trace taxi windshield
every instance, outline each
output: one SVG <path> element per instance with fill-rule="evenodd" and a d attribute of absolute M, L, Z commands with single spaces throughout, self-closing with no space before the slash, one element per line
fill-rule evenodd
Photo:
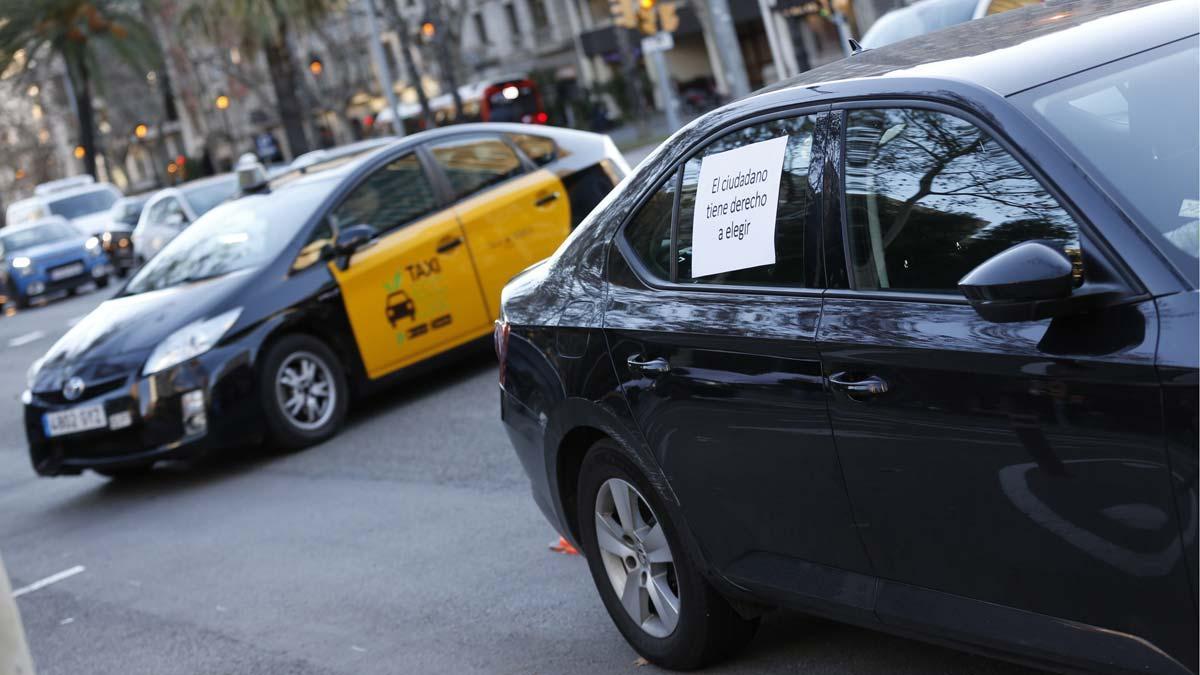
<path fill-rule="evenodd" d="M 333 177 L 293 183 L 269 193 L 252 195 L 219 205 L 200 217 L 147 263 L 128 284 L 124 294 L 132 295 L 210 278 L 265 265 L 279 255 L 309 219 L 313 212 L 340 182 Z"/>

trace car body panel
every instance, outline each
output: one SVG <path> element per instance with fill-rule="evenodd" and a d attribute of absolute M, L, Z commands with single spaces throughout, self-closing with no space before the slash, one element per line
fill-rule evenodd
<path fill-rule="evenodd" d="M 1175 0 L 1151 6 L 1144 2 L 1072 2 L 1025 8 L 817 68 L 691 122 L 645 159 L 548 260 L 515 277 L 502 294 L 501 317 L 508 335 L 501 367 L 501 414 L 541 511 L 565 537 L 576 538 L 573 467 L 590 440 L 609 434 L 635 459 L 672 513 L 710 581 L 730 598 L 795 608 L 1058 670 L 1183 673 L 1196 671 L 1196 517 L 1196 293 L 1076 162 L 1005 97 L 1037 84 L 1195 32 L 1195 4 Z M 739 125 L 823 106 L 834 109 L 813 145 L 827 157 L 809 182 L 824 194 L 841 194 L 843 106 L 934 104 L 987 128 L 1081 224 L 1086 269 L 1120 288 L 1120 301 L 1091 315 L 1013 324 L 986 323 L 962 298 L 882 297 L 849 289 L 839 199 L 821 199 L 826 290 L 747 293 L 745 289 L 706 292 L 647 278 L 618 243 L 620 229 L 693 152 Z M 852 401 L 821 386 L 837 368 L 884 369 L 898 389 L 878 402 Z M 798 422 L 776 432 L 803 438 L 762 466 L 743 466 L 730 458 L 770 452 L 758 410 Z M 633 355 L 667 357 L 670 373 L 650 380 L 634 377 L 625 362 Z M 774 542 L 792 509 L 822 514 L 795 524 L 789 540 Z M 805 488 L 832 501 L 828 509 L 803 504 Z M 804 526 L 816 528 L 829 546 L 806 545 Z M 599 322 L 609 362 L 595 352 Z M 783 495 L 751 509 L 758 492 Z"/>
<path fill-rule="evenodd" d="M 440 252 L 447 242 L 463 239 L 462 227 L 452 210 L 442 210 L 379 237 L 372 246 L 353 254 L 345 271 L 331 263 L 330 268 L 341 292 L 368 377 L 377 378 L 458 343 L 466 336 L 477 337 L 490 331 L 491 319 L 480 293 L 479 285 L 468 250 L 460 246 Z M 393 294 L 404 290 L 416 310 L 411 314 L 394 322 Z"/>

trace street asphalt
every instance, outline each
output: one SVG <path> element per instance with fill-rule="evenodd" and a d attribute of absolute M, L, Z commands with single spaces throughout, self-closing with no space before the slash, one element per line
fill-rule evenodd
<path fill-rule="evenodd" d="M 494 363 L 485 353 L 379 395 L 353 410 L 343 433 L 328 443 L 291 455 L 264 450 L 197 468 L 170 467 L 136 483 L 112 482 L 97 475 L 37 479 L 28 463 L 19 401 L 27 367 L 73 324 L 113 292 L 110 288 L 0 318 L 0 551 L 16 589 L 81 565 L 85 570 L 18 598 L 37 671 L 43 675 L 510 673 L 579 673 L 652 672 L 625 643 L 605 613 L 581 558 L 554 553 L 546 547 L 556 537 L 529 497 L 527 481 L 501 427 Z M 712 673 L 1022 673 L 1019 667 L 903 639 L 790 614 L 770 615 L 746 653 Z"/>

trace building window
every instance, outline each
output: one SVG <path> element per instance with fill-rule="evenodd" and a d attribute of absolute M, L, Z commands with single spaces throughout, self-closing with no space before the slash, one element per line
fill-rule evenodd
<path fill-rule="evenodd" d="M 481 12 L 475 12 L 473 15 L 473 20 L 478 39 L 480 43 L 485 44 L 489 43 L 489 39 L 486 28 L 483 16 Z"/>
<path fill-rule="evenodd" d="M 545 0 L 531 0 L 530 7 L 533 19 L 533 23 L 536 30 L 541 31 L 545 30 L 549 25 L 549 20 L 547 12 Z"/>
<path fill-rule="evenodd" d="M 515 8 L 512 3 L 505 4 L 505 12 L 507 19 L 510 32 L 514 35 L 519 35 L 521 32 Z"/>

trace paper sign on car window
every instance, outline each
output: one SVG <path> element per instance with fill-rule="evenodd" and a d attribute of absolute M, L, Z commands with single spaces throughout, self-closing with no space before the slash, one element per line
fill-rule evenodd
<path fill-rule="evenodd" d="M 693 245 L 692 276 L 697 278 L 723 272 L 772 264 L 776 261 L 775 240 L 775 224 L 781 175 L 788 135 L 770 140 L 751 144 L 732 150 L 704 157 L 701 165 L 693 221 Z"/>

